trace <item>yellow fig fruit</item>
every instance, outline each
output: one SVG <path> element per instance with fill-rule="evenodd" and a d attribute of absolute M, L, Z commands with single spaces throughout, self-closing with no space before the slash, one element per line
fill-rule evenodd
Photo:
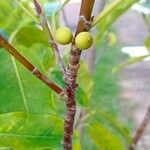
<path fill-rule="evenodd" d="M 78 34 L 75 39 L 75 43 L 78 49 L 79 48 L 81 50 L 85 50 L 91 47 L 93 43 L 93 38 L 91 33 L 87 32 L 82 32 Z"/>
<path fill-rule="evenodd" d="M 72 36 L 73 38 L 71 30 L 67 27 L 63 26 L 61 27 L 59 27 L 56 31 L 55 37 L 57 42 L 60 44 L 64 45 L 69 44 L 72 40 Z"/>

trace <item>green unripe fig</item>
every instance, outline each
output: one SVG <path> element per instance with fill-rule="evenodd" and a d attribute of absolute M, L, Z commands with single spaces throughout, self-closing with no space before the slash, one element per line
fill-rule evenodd
<path fill-rule="evenodd" d="M 84 50 L 90 48 L 93 42 L 93 38 L 91 33 L 87 32 L 82 32 L 78 34 L 75 39 L 75 43 L 78 49 L 79 48 L 80 50 Z"/>
<path fill-rule="evenodd" d="M 72 36 L 73 38 L 71 30 L 67 27 L 63 26 L 61 27 L 59 27 L 56 31 L 56 36 L 55 34 L 56 41 L 60 44 L 64 45 L 69 44 L 72 40 Z"/>

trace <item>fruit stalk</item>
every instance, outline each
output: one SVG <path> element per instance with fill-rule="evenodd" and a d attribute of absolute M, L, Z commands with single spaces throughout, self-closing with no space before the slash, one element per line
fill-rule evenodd
<path fill-rule="evenodd" d="M 62 92 L 63 94 L 63 90 L 61 88 L 51 81 L 45 76 L 35 67 L 25 58 L 8 42 L 0 35 L 0 46 L 2 47 L 13 56 L 26 68 L 34 75 L 44 83 L 51 89 L 57 93 L 57 94 L 61 95 Z"/>
<path fill-rule="evenodd" d="M 40 4 L 37 0 L 33 0 L 35 8 L 40 20 L 41 24 L 41 26 L 46 34 L 48 38 L 48 41 L 54 52 L 55 57 L 58 64 L 60 68 L 60 70 L 65 77 L 66 72 L 65 67 L 65 66 L 61 57 L 60 54 L 58 47 L 55 41 L 51 32 L 46 18 L 43 10 Z"/>
<path fill-rule="evenodd" d="M 69 58 L 68 66 L 66 70 L 66 99 L 65 97 L 66 103 L 66 114 L 64 128 L 64 140 L 63 142 L 64 150 L 72 150 L 72 139 L 73 129 L 74 119 L 76 111 L 75 92 L 77 86 L 76 81 L 77 74 L 79 67 L 79 63 L 81 52 L 82 51 L 77 48 L 76 47 L 74 40 L 71 47 L 70 57 Z M 94 5 L 95 0 L 82 0 L 80 11 L 80 16 L 84 16 L 87 21 L 90 21 L 93 7 Z M 86 28 L 83 20 L 79 20 L 78 23 L 74 39 L 75 38 L 77 34 L 81 32 L 86 31 Z"/>

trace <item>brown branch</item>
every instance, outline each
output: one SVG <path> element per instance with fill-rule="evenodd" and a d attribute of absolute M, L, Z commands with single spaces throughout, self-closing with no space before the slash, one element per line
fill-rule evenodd
<path fill-rule="evenodd" d="M 77 49 L 75 44 L 73 41 L 71 50 L 70 54 L 69 63 L 68 67 L 66 71 L 67 77 L 67 84 L 68 84 L 73 87 L 75 86 L 76 82 L 76 78 L 79 67 L 79 62 L 81 54 L 81 50 Z M 82 0 L 80 11 L 80 16 L 84 16 L 84 18 L 88 21 L 92 20 L 91 19 L 91 15 L 94 3 L 95 0 Z M 78 23 L 76 31 L 75 36 L 79 33 L 85 31 L 86 31 L 85 23 L 84 20 L 79 20 Z"/>
<path fill-rule="evenodd" d="M 72 150 L 72 139 L 73 129 L 74 119 L 76 112 L 75 92 L 76 86 L 77 88 L 76 81 L 77 74 L 79 67 L 79 63 L 81 52 L 80 50 L 76 48 L 75 44 L 73 41 L 70 54 L 68 66 L 66 70 L 66 86 L 67 84 L 66 93 L 66 114 L 64 128 L 64 140 L 63 142 L 64 150 Z M 93 7 L 95 0 L 82 0 L 80 11 L 80 16 L 84 16 L 84 18 L 88 21 L 92 20 L 91 19 L 91 15 Z M 83 20 L 79 20 L 78 23 L 76 31 L 75 36 L 79 33 L 85 31 L 86 31 L 85 23 Z"/>
<path fill-rule="evenodd" d="M 2 47 L 13 56 L 25 67 L 34 75 L 47 85 L 47 86 L 58 94 L 61 95 L 62 92 L 63 94 L 63 90 L 61 88 L 51 81 L 45 76 L 36 68 L 26 59 L 8 42 L 0 35 L 0 46 Z"/>
<path fill-rule="evenodd" d="M 40 4 L 37 0 L 33 0 L 34 5 L 37 13 L 39 17 L 41 24 L 41 26 L 46 34 L 47 34 L 48 40 L 48 41 L 54 52 L 56 60 L 60 68 L 60 70 L 65 77 L 66 72 L 65 67 L 65 66 L 61 57 L 60 54 L 58 47 L 55 41 L 48 25 L 48 23 L 43 10 Z"/>
<path fill-rule="evenodd" d="M 130 146 L 128 150 L 135 150 L 136 146 L 140 140 L 146 128 L 150 122 L 150 106 L 149 106 L 143 120 L 136 132 L 134 137 L 133 138 Z"/>

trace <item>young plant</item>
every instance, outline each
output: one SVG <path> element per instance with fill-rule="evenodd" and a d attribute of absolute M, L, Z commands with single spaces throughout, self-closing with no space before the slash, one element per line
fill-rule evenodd
<path fill-rule="evenodd" d="M 80 89 L 79 84 L 76 83 L 79 68 L 80 58 L 83 49 L 84 50 L 90 48 L 93 43 L 93 37 L 89 30 L 97 25 L 101 27 L 102 25 L 102 33 L 107 30 L 110 24 L 126 10 L 133 4 L 139 0 L 116 0 L 102 11 L 98 16 L 92 17 L 92 13 L 95 1 L 96 0 L 82 0 L 81 5 L 80 11 L 79 18 L 74 36 L 72 36 L 72 33 L 68 27 L 60 27 L 56 32 L 55 38 L 53 35 L 54 31 L 51 31 L 51 27 L 49 22 L 45 15 L 44 10 L 39 0 L 33 0 L 34 5 L 38 16 L 38 19 L 32 15 L 29 10 L 24 7 L 20 2 L 16 0 L 19 5 L 30 17 L 36 21 L 36 25 L 40 25 L 45 34 L 46 39 L 49 45 L 53 52 L 58 66 L 61 73 L 61 77 L 64 87 L 64 88 L 50 80 L 38 69 L 10 43 L 12 40 L 7 41 L 1 34 L 0 37 L 0 46 L 6 50 L 9 53 L 31 72 L 34 75 L 44 83 L 52 90 L 61 98 L 64 99 L 65 105 L 65 110 L 66 110 L 64 119 L 63 140 L 63 150 L 72 150 L 73 148 L 72 139 L 74 130 L 74 126 L 75 116 L 77 111 L 76 100 L 76 93 L 78 89 Z M 62 126 L 63 120 L 55 116 L 47 115 L 44 111 L 45 107 L 42 106 L 42 113 L 45 113 L 41 115 L 37 107 L 34 111 L 30 108 L 26 101 L 25 93 L 23 92 L 23 88 L 20 77 L 18 71 L 16 71 L 17 77 L 21 91 L 22 96 L 24 101 L 25 108 L 25 112 L 16 112 L 12 114 L 8 114 L 5 120 L 5 115 L 0 116 L 1 123 L 0 128 L 0 132 L 5 131 L 9 135 L 14 135 L 15 132 L 17 134 L 13 137 L 16 137 L 15 142 L 12 143 L 4 140 L 1 140 L 0 146 L 16 149 L 24 150 L 25 149 L 54 149 L 50 141 L 52 135 L 54 143 L 57 141 L 61 141 L 61 136 Z M 101 129 L 103 129 L 103 132 L 109 135 L 112 140 L 116 141 L 116 145 L 110 144 L 111 145 L 110 149 L 114 148 L 117 150 L 124 150 L 123 146 L 118 142 L 115 136 L 112 136 L 109 131 L 105 128 L 96 124 L 90 127 L 90 132 L 96 134 L 95 132 L 101 133 Z M 70 55 L 66 66 L 61 56 L 58 47 L 58 43 L 64 45 L 71 43 Z M 68 0 L 61 5 L 61 7 L 54 13 L 53 17 L 55 17 L 63 8 L 68 1 Z M 23 140 L 19 144 L 16 136 L 21 134 Z M 13 64 L 16 70 L 17 64 L 12 57 Z M 112 20 L 108 18 L 115 13 L 118 15 L 114 15 Z M 33 100 L 31 106 L 39 102 Z M 103 141 L 108 140 L 104 133 Z M 18 30 L 11 36 L 12 39 L 18 31 Z M 100 148 L 104 148 L 106 150 L 104 146 L 100 144 Z M 26 138 L 32 139 L 30 140 L 32 141 L 24 139 Z M 38 128 L 39 124 L 43 127 Z M 30 44 L 30 40 L 26 45 Z M 95 143 L 99 146 L 96 140 Z M 124 9 L 120 9 L 123 6 Z M 39 34 L 43 34 L 41 33 L 39 30 Z M 30 126 L 32 126 L 32 130 L 31 130 Z M 10 138 L 9 136 L 9 141 L 11 141 Z M 120 12 L 118 13 L 119 8 Z M 16 127 L 15 125 L 19 125 Z M 33 130 L 35 127 L 35 131 Z M 119 130 L 123 130 L 119 128 Z M 14 128 L 11 127 L 15 126 Z"/>

